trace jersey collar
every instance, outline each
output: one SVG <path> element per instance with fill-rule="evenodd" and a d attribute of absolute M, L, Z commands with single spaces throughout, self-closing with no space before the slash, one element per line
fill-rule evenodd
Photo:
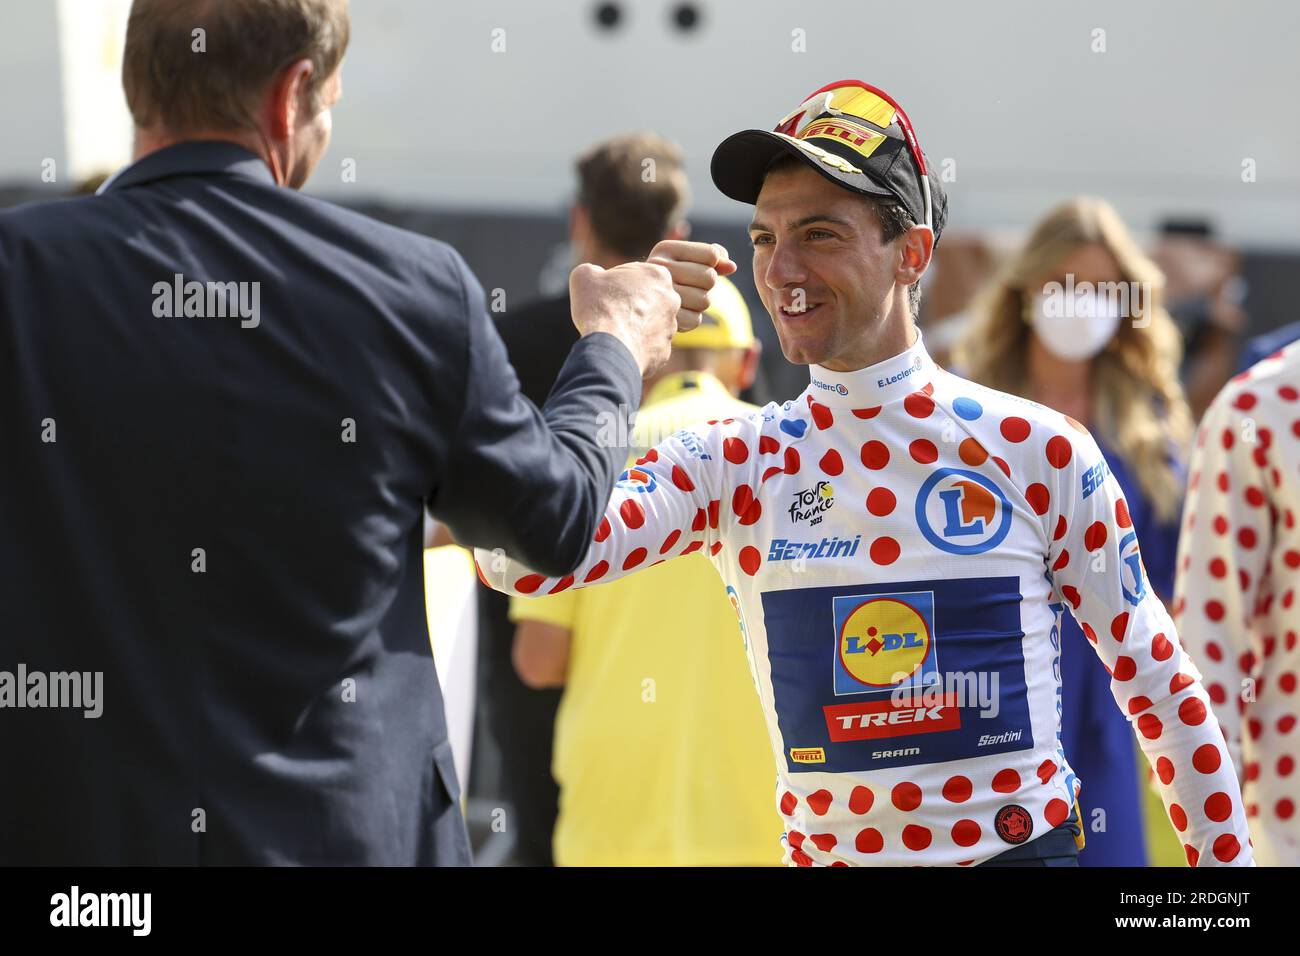
<path fill-rule="evenodd" d="M 863 408 L 884 405 L 923 388 L 932 381 L 937 367 L 927 352 L 918 328 L 915 341 L 910 348 L 890 358 L 862 369 L 846 372 L 837 372 L 818 365 L 809 365 L 810 383 L 808 394 L 813 400 L 829 406 Z"/>

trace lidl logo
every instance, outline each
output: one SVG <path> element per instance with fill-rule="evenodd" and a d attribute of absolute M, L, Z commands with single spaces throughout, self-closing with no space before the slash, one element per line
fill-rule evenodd
<path fill-rule="evenodd" d="M 623 472 L 616 483 L 616 487 L 624 490 L 635 491 L 639 493 L 648 493 L 656 490 L 657 482 L 653 474 L 640 468 L 631 468 Z"/>
<path fill-rule="evenodd" d="M 887 691 L 910 686 L 938 674 L 933 631 L 933 596 L 930 591 L 901 594 L 835 597 L 834 608 L 837 641 L 832 690 L 836 695 Z"/>
<path fill-rule="evenodd" d="M 919 529 L 929 542 L 945 552 L 956 554 L 977 554 L 993 549 L 1003 541 L 1010 530 L 1012 515 L 1010 504 L 1000 488 L 989 478 L 976 472 L 953 468 L 941 468 L 923 483 L 916 500 L 916 518 Z"/>

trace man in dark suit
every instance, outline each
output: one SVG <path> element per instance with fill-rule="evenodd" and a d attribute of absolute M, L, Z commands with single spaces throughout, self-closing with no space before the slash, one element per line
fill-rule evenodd
<path fill-rule="evenodd" d="M 296 193 L 325 149 L 349 30 L 345 0 L 135 0 L 129 23 L 122 79 L 137 127 L 137 160 L 92 197 L 0 214 L 0 430 L 7 448 L 0 477 L 0 755 L 0 863 L 138 864 L 313 863 L 419 864 L 468 862 L 468 848 L 425 620 L 420 540 L 426 507 L 465 544 L 502 548 L 553 574 L 567 573 L 583 557 L 623 460 L 623 449 L 600 447 L 597 421 L 638 400 L 642 376 L 664 362 L 673 329 L 697 325 L 714 272 L 735 269 L 718 246 L 665 244 L 648 263 L 573 272 L 572 315 L 581 335 L 543 411 L 523 399 L 474 277 L 453 249 Z M 202 26 L 206 51 L 195 56 L 192 35 Z"/>

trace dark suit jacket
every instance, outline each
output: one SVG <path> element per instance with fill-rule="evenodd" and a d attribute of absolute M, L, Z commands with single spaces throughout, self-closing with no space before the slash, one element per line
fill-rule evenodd
<path fill-rule="evenodd" d="M 0 672 L 103 672 L 101 717 L 87 719 L 80 708 L 13 707 L 0 676 L 0 863 L 310 863 L 418 864 L 467 861 L 468 850 L 425 620 L 420 530 L 425 504 L 464 544 L 502 548 L 549 575 L 568 573 L 583 557 L 624 458 L 622 450 L 597 445 L 599 417 L 639 402 L 640 372 L 626 347 L 606 334 L 578 342 L 543 413 L 522 397 L 473 275 L 451 248 L 275 185 L 261 160 L 232 143 L 195 142 L 160 150 L 127 169 L 98 197 L 22 207 L 0 216 Z M 178 274 L 183 282 L 242 283 L 244 313 L 220 318 L 220 297 L 203 295 L 202 315 L 165 315 L 201 307 L 197 296 L 171 302 Z M 29 675 L 25 703 L 39 703 Z"/>

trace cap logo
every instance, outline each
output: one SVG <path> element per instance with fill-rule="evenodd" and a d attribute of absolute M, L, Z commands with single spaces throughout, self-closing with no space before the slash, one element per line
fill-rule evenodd
<path fill-rule="evenodd" d="M 775 134 L 792 143 L 808 154 L 819 160 L 824 164 L 845 173 L 862 175 L 862 171 L 844 159 L 828 152 L 813 144 L 782 133 Z"/>
<path fill-rule="evenodd" d="M 887 137 L 880 133 L 843 119 L 822 119 L 811 123 L 799 134 L 799 138 L 807 140 L 813 138 L 831 139 L 846 145 L 865 158 L 869 158 Z"/>

